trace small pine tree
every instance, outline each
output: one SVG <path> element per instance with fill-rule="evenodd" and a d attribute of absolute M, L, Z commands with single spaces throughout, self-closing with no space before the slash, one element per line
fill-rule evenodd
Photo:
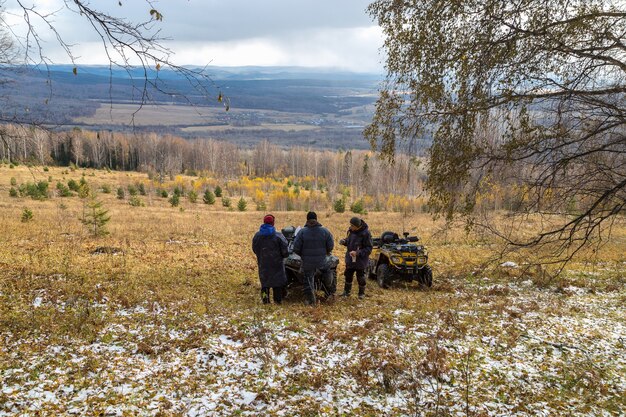
<path fill-rule="evenodd" d="M 131 196 L 135 196 L 138 194 L 138 190 L 137 189 L 134 185 L 130 184 L 127 187 L 129 195 Z"/>
<path fill-rule="evenodd" d="M 208 189 L 206 189 L 204 195 L 203 200 L 205 204 L 207 204 L 211 205 L 215 203 L 215 195 Z"/>
<path fill-rule="evenodd" d="M 11 187 L 9 191 L 10 198 L 11 197 L 18 197 L 18 191 L 13 187 Z"/>
<path fill-rule="evenodd" d="M 123 188 L 122 187 L 118 187 L 117 192 L 117 199 L 124 199 L 125 197 L 125 192 Z"/>
<path fill-rule="evenodd" d="M 220 186 L 218 184 L 215 188 L 215 189 L 214 193 L 216 197 L 222 197 L 222 190 Z"/>
<path fill-rule="evenodd" d="M 28 208 L 24 208 L 21 217 L 21 222 L 25 223 L 30 221 L 33 217 L 33 211 Z"/>
<path fill-rule="evenodd" d="M 362 199 L 360 199 L 356 201 L 351 205 L 350 209 L 353 213 L 360 214 L 365 214 L 365 210 L 364 203 Z"/>
<path fill-rule="evenodd" d="M 131 197 L 128 202 L 130 206 L 137 207 L 143 207 L 144 205 L 144 203 L 140 200 L 138 196 L 131 196 Z"/>
<path fill-rule="evenodd" d="M 239 199 L 237 206 L 238 211 L 244 212 L 245 210 L 246 212 L 247 204 L 247 203 L 243 196 Z"/>
<path fill-rule="evenodd" d="M 179 194 L 175 192 L 169 200 L 168 200 L 172 207 L 176 207 L 179 206 L 180 202 L 180 196 Z"/>
<path fill-rule="evenodd" d="M 167 198 L 168 196 L 168 191 L 163 189 L 159 191 L 159 195 L 163 198 Z"/>
<path fill-rule="evenodd" d="M 105 227 L 110 220 L 110 216 L 108 216 L 108 211 L 102 207 L 102 202 L 98 201 L 93 193 L 89 193 L 89 199 L 85 204 L 83 208 L 83 215 L 80 220 L 89 230 L 93 236 L 103 236 L 109 233 L 108 232 Z"/>
<path fill-rule="evenodd" d="M 111 193 L 111 189 L 110 185 L 106 184 L 103 184 L 101 188 L 102 192 L 102 193 L 109 194 Z"/>
<path fill-rule="evenodd" d="M 80 187 L 79 185 L 74 179 L 70 179 L 68 182 L 68 186 L 70 190 L 77 192 L 78 192 Z"/>
<path fill-rule="evenodd" d="M 346 206 L 345 199 L 342 198 L 342 199 L 335 200 L 333 204 L 333 209 L 338 213 L 344 213 L 345 211 Z"/>
<path fill-rule="evenodd" d="M 11 177 L 10 180 L 11 187 L 12 186 L 17 186 L 17 182 L 15 177 Z"/>
<path fill-rule="evenodd" d="M 223 207 L 231 208 L 231 199 L 229 197 L 225 196 L 223 197 L 222 198 L 222 203 Z"/>
<path fill-rule="evenodd" d="M 196 192 L 197 191 L 191 190 L 188 194 L 188 198 L 189 202 L 194 203 L 198 202 L 197 201 L 198 196 Z"/>
<path fill-rule="evenodd" d="M 138 192 L 139 190 L 140 195 L 144 196 L 148 194 L 146 192 L 145 185 L 143 183 L 139 183 L 137 186 Z"/>

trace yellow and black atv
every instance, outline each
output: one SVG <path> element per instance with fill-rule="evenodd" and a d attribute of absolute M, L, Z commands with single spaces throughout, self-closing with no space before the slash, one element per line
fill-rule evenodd
<path fill-rule="evenodd" d="M 409 235 L 408 231 L 403 233 L 403 238 L 399 237 L 397 233 L 386 231 L 378 238 L 373 238 L 373 249 L 370 255 L 366 272 L 368 277 L 376 280 L 380 287 L 388 288 L 392 282 L 398 280 L 411 282 L 416 280 L 421 286 L 432 287 L 432 270 L 428 262 L 428 253 L 425 246 L 417 244 L 419 237 Z"/>

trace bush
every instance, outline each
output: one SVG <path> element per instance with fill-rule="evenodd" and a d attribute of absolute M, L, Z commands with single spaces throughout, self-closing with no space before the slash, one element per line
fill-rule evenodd
<path fill-rule="evenodd" d="M 206 189 L 204 195 L 203 200 L 205 204 L 207 204 L 211 205 L 215 203 L 215 195 L 208 189 Z"/>
<path fill-rule="evenodd" d="M 231 199 L 229 197 L 225 196 L 223 197 L 222 198 L 222 203 L 223 207 L 231 208 Z"/>
<path fill-rule="evenodd" d="M 172 207 L 176 207 L 179 206 L 180 202 L 180 195 L 176 193 L 175 192 L 169 200 L 168 200 Z"/>
<path fill-rule="evenodd" d="M 198 196 L 196 192 L 193 190 L 191 190 L 188 194 L 188 200 L 192 203 L 196 203 L 197 201 Z"/>
<path fill-rule="evenodd" d="M 134 185 L 130 184 L 132 185 L 128 185 L 127 189 L 130 196 L 136 196 L 138 194 L 138 190 L 136 189 Z"/>
<path fill-rule="evenodd" d="M 131 196 L 131 198 L 129 200 L 129 205 L 135 207 L 143 207 L 144 205 L 144 203 L 136 196 Z"/>
<path fill-rule="evenodd" d="M 18 197 L 18 191 L 13 187 L 11 187 L 9 191 L 10 198 L 11 197 Z"/>
<path fill-rule="evenodd" d="M 78 192 L 78 196 L 81 198 L 87 198 L 91 193 L 90 186 L 89 188 L 88 184 L 84 183 L 85 184 L 81 184 L 81 185 Z"/>
<path fill-rule="evenodd" d="M 25 223 L 30 221 L 33 217 L 33 212 L 28 208 L 24 208 L 21 217 L 21 222 Z"/>
<path fill-rule="evenodd" d="M 48 172 L 49 170 L 50 169 L 46 166 L 44 166 L 43 170 L 44 172 Z"/>
<path fill-rule="evenodd" d="M 122 187 L 118 187 L 117 190 L 117 199 L 124 199 L 125 197 L 125 192 L 123 188 Z"/>
<path fill-rule="evenodd" d="M 59 181 L 56 185 L 56 188 L 60 197 L 70 197 L 72 196 L 72 192 L 70 190 L 66 185 Z"/>
<path fill-rule="evenodd" d="M 79 191 L 80 186 L 74 179 L 70 179 L 68 182 L 68 186 L 70 190 L 77 192 Z"/>
<path fill-rule="evenodd" d="M 36 184 L 28 182 L 26 184 L 22 184 L 19 188 L 19 192 L 21 196 L 29 196 L 34 199 L 38 200 L 42 200 L 48 198 L 48 185 L 49 185 L 47 181 L 41 181 Z"/>
<path fill-rule="evenodd" d="M 346 204 L 344 199 L 339 199 L 334 201 L 333 206 L 334 211 L 338 213 L 343 213 L 345 212 Z"/>
<path fill-rule="evenodd" d="M 140 195 L 145 196 L 146 194 L 145 185 L 143 183 L 139 183 L 137 186 L 138 192 L 139 190 Z"/>
<path fill-rule="evenodd" d="M 266 201 L 258 201 L 256 204 L 256 210 L 259 211 L 265 211 L 267 210 L 267 206 L 265 202 Z"/>
<path fill-rule="evenodd" d="M 168 192 L 165 190 L 163 189 L 158 192 L 160 196 L 160 197 L 165 198 L 169 197 L 168 196 Z"/>
<path fill-rule="evenodd" d="M 243 195 L 239 200 L 237 206 L 238 211 L 242 211 L 240 212 L 246 211 L 247 205 L 247 203 L 243 197 Z"/>
<path fill-rule="evenodd" d="M 10 185 L 12 186 L 16 186 L 17 184 L 16 178 L 15 177 L 11 177 L 10 181 Z"/>
<path fill-rule="evenodd" d="M 364 203 L 362 199 L 360 199 L 356 201 L 351 205 L 350 209 L 353 213 L 360 214 L 366 214 L 366 209 L 365 211 Z"/>
<path fill-rule="evenodd" d="M 215 189 L 214 193 L 216 197 L 222 197 L 222 189 L 219 185 L 215 187 Z"/>
<path fill-rule="evenodd" d="M 111 193 L 111 187 L 107 184 L 103 184 L 101 188 L 102 189 L 102 193 L 109 194 Z"/>

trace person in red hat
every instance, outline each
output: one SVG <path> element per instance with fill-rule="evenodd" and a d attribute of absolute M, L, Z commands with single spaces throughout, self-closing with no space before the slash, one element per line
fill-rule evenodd
<path fill-rule="evenodd" d="M 272 290 L 272 298 L 277 305 L 281 303 L 287 281 L 283 260 L 288 256 L 288 243 L 284 236 L 276 231 L 274 226 L 275 218 L 272 214 L 267 214 L 263 219 L 263 223 L 260 227 L 260 230 L 254 235 L 252 243 L 252 248 L 257 257 L 259 278 L 261 283 L 261 297 L 264 304 L 270 303 L 270 287 Z"/>

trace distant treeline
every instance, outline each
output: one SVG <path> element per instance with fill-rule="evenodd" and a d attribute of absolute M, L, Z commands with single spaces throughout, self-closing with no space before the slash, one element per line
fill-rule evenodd
<path fill-rule="evenodd" d="M 393 166 L 367 151 L 323 151 L 302 147 L 281 148 L 265 140 L 250 149 L 243 149 L 231 143 L 209 139 L 187 140 L 177 136 L 152 133 L 139 133 L 133 134 L 104 131 L 97 132 L 77 129 L 67 132 L 57 133 L 35 128 L 16 125 L 1 125 L 0 130 L 0 158 L 6 162 L 16 162 L 66 166 L 72 164 L 82 167 L 146 172 L 163 181 L 179 174 L 210 176 L 220 179 L 230 179 L 244 176 L 253 177 L 297 178 L 310 177 L 315 183 L 319 179 L 331 193 L 341 193 L 347 186 L 352 192 L 354 197 L 363 195 L 378 196 L 393 194 L 414 197 L 422 195 L 425 175 L 419 159 L 399 154 Z"/>

